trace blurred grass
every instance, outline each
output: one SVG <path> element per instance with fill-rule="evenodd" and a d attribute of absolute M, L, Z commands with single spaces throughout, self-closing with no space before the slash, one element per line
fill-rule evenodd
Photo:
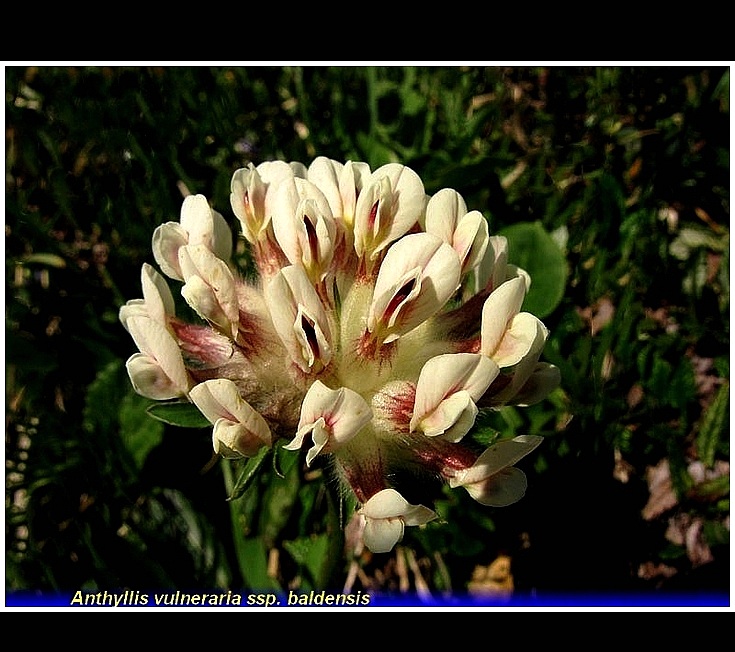
<path fill-rule="evenodd" d="M 569 67 L 40 67 L 6 67 L 6 591 L 73 591 L 79 588 L 246 589 L 300 582 L 302 586 L 342 586 L 358 565 L 361 588 L 399 591 L 409 589 L 466 591 L 474 571 L 506 553 L 512 560 L 516 592 L 727 591 L 729 584 L 729 474 L 702 489 L 688 470 L 698 460 L 711 472 L 729 459 L 729 69 L 725 67 Z M 534 249 L 521 247 L 534 234 L 557 245 L 567 267 L 565 291 L 540 308 L 551 333 L 544 357 L 562 370 L 562 387 L 541 404 L 528 409 L 507 408 L 485 417 L 484 427 L 511 433 L 535 432 L 548 438 L 526 470 L 529 494 L 514 507 L 489 511 L 454 491 L 438 507 L 449 523 L 408 534 L 399 551 L 324 567 L 325 545 L 340 504 L 318 477 L 295 478 L 276 464 L 237 501 L 228 503 L 223 466 L 201 473 L 212 455 L 208 429 L 177 429 L 145 416 L 146 402 L 132 392 L 122 364 L 134 347 L 116 318 L 119 305 L 140 295 L 140 266 L 151 261 L 150 237 L 157 224 L 178 218 L 182 187 L 207 196 L 235 227 L 229 208 L 229 184 L 234 169 L 274 158 L 307 162 L 318 155 L 380 164 L 398 160 L 419 172 L 429 192 L 452 186 L 489 219 L 491 233 L 518 234 L 510 260 L 545 274 Z M 650 498 L 647 469 L 666 460 L 678 503 L 647 520 L 640 513 Z M 704 561 L 667 537 L 674 515 L 700 522 L 712 558 Z"/>

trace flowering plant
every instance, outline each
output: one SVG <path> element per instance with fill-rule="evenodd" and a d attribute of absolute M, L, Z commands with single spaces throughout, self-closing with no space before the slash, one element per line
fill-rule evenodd
<path fill-rule="evenodd" d="M 274 447 L 303 453 L 306 468 L 323 462 L 355 502 L 359 538 L 371 552 L 388 552 L 402 539 L 405 527 L 422 525 L 436 518 L 430 494 L 414 498 L 420 480 L 462 487 L 481 505 L 506 506 L 524 496 L 527 478 L 514 464 L 541 444 L 540 436 L 524 435 L 496 441 L 483 449 L 469 435 L 480 410 L 539 402 L 560 383 L 559 369 L 539 360 L 549 331 L 537 317 L 520 309 L 532 281 L 525 271 L 508 263 L 508 240 L 490 234 L 482 212 L 468 209 L 462 195 L 447 187 L 428 197 L 421 179 L 410 167 L 391 163 L 372 171 L 365 162 L 338 162 L 321 156 L 308 165 L 275 161 L 236 170 L 231 181 L 231 205 L 258 272 L 258 279 L 246 279 L 233 262 L 233 238 L 228 222 L 199 194 L 185 197 L 179 221 L 162 224 L 153 233 L 153 254 L 160 271 L 145 263 L 141 275 L 143 298 L 130 301 L 120 309 L 120 319 L 139 349 L 125 364 L 135 391 L 149 399 L 194 405 L 212 426 L 213 453 L 224 458 L 255 458 Z M 201 320 L 192 324 L 177 315 L 175 299 L 164 276 L 181 284 L 181 296 Z"/>

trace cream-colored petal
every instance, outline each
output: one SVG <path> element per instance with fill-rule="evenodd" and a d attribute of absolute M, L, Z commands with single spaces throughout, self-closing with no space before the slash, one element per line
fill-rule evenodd
<path fill-rule="evenodd" d="M 231 190 L 230 201 L 233 212 L 240 222 L 243 235 L 251 244 L 256 244 L 269 223 L 265 211 L 265 205 L 266 185 L 252 163 L 246 168 L 241 168 L 234 173 L 231 182 Z"/>
<path fill-rule="evenodd" d="M 189 393 L 189 397 L 206 418 L 214 425 L 213 438 L 216 453 L 219 445 L 223 445 L 228 449 L 244 456 L 252 456 L 261 446 L 269 446 L 272 441 L 270 429 L 264 418 L 248 403 L 241 396 L 234 382 L 228 379 L 219 378 L 206 381 L 195 386 Z"/>
<path fill-rule="evenodd" d="M 487 221 L 480 211 L 473 211 L 461 217 L 453 234 L 452 245 L 462 262 L 462 276 L 478 265 L 483 258 L 488 247 L 489 233 Z"/>
<path fill-rule="evenodd" d="M 526 291 L 525 285 L 522 279 L 516 278 L 504 282 L 489 295 L 483 306 L 481 332 L 481 352 L 488 357 L 492 357 L 504 336 L 510 321 L 519 311 L 525 297 Z"/>
<path fill-rule="evenodd" d="M 396 544 L 402 540 L 405 526 L 403 521 L 399 518 L 389 519 L 378 519 L 366 518 L 363 533 L 363 540 L 366 547 L 374 553 L 390 552 Z"/>
<path fill-rule="evenodd" d="M 499 373 L 497 365 L 491 359 L 479 354 L 459 353 L 457 354 L 443 354 L 430 359 L 425 364 L 420 373 L 416 388 L 416 396 L 412 426 L 436 409 L 445 398 L 461 390 L 465 390 L 474 402 L 482 396 Z"/>
<path fill-rule="evenodd" d="M 455 189 L 444 188 L 430 198 L 426 206 L 425 231 L 439 237 L 445 242 L 452 245 L 455 238 L 455 233 L 461 217 L 467 213 L 467 206 L 461 195 Z"/>
<path fill-rule="evenodd" d="M 128 329 L 139 350 L 156 361 L 176 389 L 178 395 L 186 394 L 189 384 L 189 379 L 178 344 L 166 327 L 148 316 L 138 315 L 127 320 Z"/>
<path fill-rule="evenodd" d="M 125 329 L 129 331 L 128 322 L 131 317 L 140 316 L 150 316 L 144 299 L 133 299 L 127 301 L 124 305 L 120 307 L 118 315 L 119 320 Z"/>
<path fill-rule="evenodd" d="M 188 244 L 188 234 L 182 226 L 176 222 L 167 222 L 157 227 L 154 231 L 152 239 L 152 250 L 154 258 L 163 273 L 175 280 L 184 281 L 183 276 L 180 269 L 178 253 L 180 248 Z"/>
<path fill-rule="evenodd" d="M 165 325 L 168 317 L 175 315 L 175 304 L 173 296 L 169 287 L 165 279 L 148 263 L 144 263 L 141 272 L 141 282 L 144 300 L 149 314 L 153 319 Z"/>
<path fill-rule="evenodd" d="M 525 407 L 535 404 L 546 398 L 548 395 L 560 385 L 561 379 L 560 369 L 554 365 L 540 361 L 536 365 L 532 373 L 515 396 L 513 398 L 514 405 Z"/>
<path fill-rule="evenodd" d="M 406 513 L 410 505 L 399 492 L 392 488 L 388 488 L 380 491 L 373 495 L 363 506 L 359 512 L 372 519 L 383 519 L 399 517 Z"/>
<path fill-rule="evenodd" d="M 318 372 L 330 362 L 332 354 L 332 340 L 329 322 L 321 302 L 304 269 L 297 266 L 289 266 L 280 270 L 266 285 L 265 296 L 268 308 L 275 330 L 288 352 L 293 362 L 305 372 Z"/>
<path fill-rule="evenodd" d="M 362 396 L 349 388 L 343 387 L 336 389 L 331 389 L 317 379 L 310 387 L 306 394 L 302 403 L 299 426 L 299 430 L 324 418 L 330 437 L 337 444 L 343 444 L 353 438 L 372 419 L 372 412 L 370 407 Z"/>
<path fill-rule="evenodd" d="M 540 330 L 544 333 L 544 338 L 547 332 L 545 327 L 539 319 L 530 313 L 522 312 L 513 317 L 509 323 L 506 331 L 498 345 L 492 354 L 483 352 L 491 357 L 501 368 L 513 366 L 520 362 L 531 350 Z"/>
<path fill-rule="evenodd" d="M 233 274 L 225 262 L 218 258 L 203 245 L 188 245 L 179 250 L 180 267 L 186 284 L 180 291 L 191 307 L 204 319 L 216 325 L 221 331 L 234 339 L 237 337 L 239 318 L 239 307 L 236 284 Z"/>
<path fill-rule="evenodd" d="M 510 467 L 502 470 L 483 481 L 474 484 L 464 485 L 469 494 L 480 504 L 493 507 L 504 507 L 519 501 L 525 494 L 527 487 L 527 478 L 521 470 L 514 467 Z"/>
<path fill-rule="evenodd" d="M 427 436 L 443 436 L 442 438 L 455 443 L 461 440 L 474 424 L 478 409 L 467 391 L 459 391 L 452 394 L 440 402 L 434 410 L 422 418 L 416 425 L 414 429 L 419 430 Z"/>
<path fill-rule="evenodd" d="M 487 287 L 492 290 L 498 287 L 501 283 L 507 279 L 508 241 L 505 236 L 494 235 L 488 237 L 488 245 L 483 256 L 478 264 L 476 272 L 476 293 Z"/>
<path fill-rule="evenodd" d="M 460 261 L 452 247 L 436 236 L 424 232 L 404 236 L 390 248 L 381 265 L 376 282 L 368 315 L 368 330 L 383 342 L 387 342 L 408 332 L 438 312 L 457 290 L 460 278 Z"/>
<path fill-rule="evenodd" d="M 307 172 L 307 180 L 315 185 L 324 195 L 329 205 L 332 214 L 335 218 L 341 217 L 343 213 L 342 200 L 339 187 L 339 179 L 344 167 L 342 163 L 328 158 L 324 156 L 320 156 L 315 158 L 309 166 Z"/>
<path fill-rule="evenodd" d="M 354 224 L 355 240 L 355 249 L 358 255 L 373 260 L 387 247 L 410 230 L 424 214 L 425 202 L 425 190 L 420 177 L 411 169 L 400 164 L 391 163 L 380 167 L 371 174 L 357 199 Z"/>
<path fill-rule="evenodd" d="M 504 469 L 510 467 L 522 458 L 532 452 L 543 441 L 543 437 L 532 435 L 522 435 L 512 439 L 499 441 L 484 451 L 470 468 L 458 472 L 449 481 L 450 486 L 454 487 L 468 485 L 483 481 Z"/>
<path fill-rule="evenodd" d="M 135 353 L 126 361 L 126 368 L 133 387 L 136 392 L 144 397 L 156 400 L 166 400 L 180 397 L 186 395 L 186 387 L 174 382 L 165 372 L 161 366 L 153 357 L 140 353 Z"/>
<path fill-rule="evenodd" d="M 368 163 L 347 161 L 341 171 L 338 181 L 341 198 L 342 213 L 334 213 L 335 218 L 341 218 L 345 227 L 352 231 L 354 223 L 357 200 L 358 196 L 371 174 L 370 168 Z"/>
<path fill-rule="evenodd" d="M 215 453 L 227 458 L 251 457 L 257 454 L 260 449 L 270 445 L 270 433 L 265 441 L 260 434 L 252 430 L 248 425 L 237 422 L 233 422 L 226 419 L 221 419 L 214 423 L 212 435 L 213 448 Z"/>
<path fill-rule="evenodd" d="M 188 244 L 195 245 L 202 244 L 211 250 L 213 237 L 214 225 L 213 221 L 212 210 L 205 196 L 200 194 L 185 196 L 182 206 L 180 216 L 180 223 L 182 227 L 188 234 Z"/>

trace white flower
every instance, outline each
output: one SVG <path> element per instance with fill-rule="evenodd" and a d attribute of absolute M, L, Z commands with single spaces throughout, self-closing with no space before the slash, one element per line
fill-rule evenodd
<path fill-rule="evenodd" d="M 232 253 L 232 234 L 230 228 L 222 215 L 211 209 L 204 195 L 190 195 L 184 199 L 180 217 L 180 223 L 168 222 L 160 226 L 154 231 L 152 246 L 155 260 L 166 275 L 175 280 L 184 280 L 179 263 L 179 249 L 186 245 L 202 245 L 223 260 L 228 261 Z"/>
<path fill-rule="evenodd" d="M 423 183 L 418 175 L 411 169 L 399 164 L 390 163 L 383 166 L 374 171 L 367 180 L 357 199 L 354 224 L 355 248 L 358 257 L 367 259 L 369 263 L 376 260 L 379 254 L 392 243 L 405 234 L 416 224 L 423 215 L 426 201 Z"/>
<path fill-rule="evenodd" d="M 364 543 L 372 552 L 377 553 L 390 551 L 403 537 L 405 526 L 413 526 L 422 525 L 437 517 L 437 513 L 422 505 L 411 505 L 396 490 L 388 488 L 380 491 L 371 497 L 362 507 L 359 511 L 365 522 L 363 537 Z"/>
<path fill-rule="evenodd" d="M 122 305 L 118 316 L 140 350 L 126 364 L 135 391 L 155 400 L 189 399 L 211 423 L 214 452 L 226 458 L 250 457 L 281 439 L 286 450 L 304 450 L 307 467 L 320 455 L 330 455 L 323 471 L 357 502 L 366 545 L 375 552 L 387 552 L 403 537 L 405 526 L 424 524 L 436 516 L 430 505 L 442 495 L 435 483 L 439 479 L 466 490 L 482 504 L 507 505 L 524 495 L 526 477 L 512 465 L 542 440 L 529 436 L 499 442 L 478 457 L 475 437 L 468 436 L 481 409 L 534 403 L 543 399 L 560 381 L 559 369 L 540 360 L 548 333 L 541 321 L 521 308 L 531 282 L 526 272 L 508 263 L 508 241 L 502 236 L 489 236 L 487 220 L 451 188 L 427 196 L 421 177 L 404 165 L 389 163 L 372 172 L 366 162 L 341 162 L 321 156 L 306 164 L 274 160 L 236 170 L 230 184 L 230 203 L 259 279 L 240 274 L 231 258 L 233 239 L 224 220 L 200 194 L 184 199 L 179 223 L 169 222 L 155 229 L 152 249 L 161 274 L 146 264 L 141 271 L 142 297 Z M 190 324 L 175 314 L 174 298 L 162 274 L 183 283 L 180 294 L 201 320 Z M 422 496 L 420 504 L 410 504 L 396 489 Z"/>
<path fill-rule="evenodd" d="M 262 416 L 242 398 L 234 382 L 227 379 L 212 379 L 199 384 L 192 388 L 189 395 L 191 400 L 213 425 L 213 446 L 216 453 L 228 458 L 247 457 L 253 456 L 264 446 L 270 446 L 272 442 L 270 428 Z"/>
<path fill-rule="evenodd" d="M 453 247 L 457 253 L 462 264 L 462 277 L 477 266 L 485 255 L 489 241 L 489 235 L 487 221 L 479 211 L 468 212 L 464 200 L 459 193 L 452 189 L 446 188 L 438 192 L 429 199 L 426 207 L 425 228 L 426 232 L 436 235 Z"/>
<path fill-rule="evenodd" d="M 439 238 L 427 233 L 418 233 L 405 236 L 390 248 L 381 266 L 375 285 L 372 302 L 369 308 L 367 326 L 368 330 L 380 344 L 390 343 L 417 327 L 441 309 L 458 288 L 460 277 L 460 263 L 455 251 Z"/>
<path fill-rule="evenodd" d="M 491 293 L 483 306 L 482 319 L 481 352 L 495 361 L 501 368 L 515 365 L 528 354 L 537 339 L 539 332 L 543 333 L 544 340 L 548 332 L 538 318 L 528 312 L 519 312 L 527 290 L 524 279 L 520 276 L 506 281 Z"/>
<path fill-rule="evenodd" d="M 302 267 L 289 266 L 284 268 L 270 280 L 266 288 L 266 298 L 272 321 L 277 333 L 290 355 L 291 360 L 303 371 L 317 373 L 329 364 L 332 355 L 331 334 L 330 326 L 323 306 L 316 291 Z"/>
<path fill-rule="evenodd" d="M 335 250 L 337 235 L 337 226 L 327 199 L 318 187 L 302 178 L 294 178 L 280 184 L 275 195 L 272 220 L 275 237 L 282 250 L 291 264 L 302 266 L 312 282 L 316 283 L 324 279 L 329 269 Z"/>
<path fill-rule="evenodd" d="M 522 435 L 509 440 L 500 441 L 486 449 L 471 467 L 456 472 L 448 478 L 451 488 L 463 486 L 475 500 L 483 505 L 500 507 L 509 505 L 521 499 L 525 493 L 527 486 L 527 480 L 525 474 L 513 465 L 536 448 L 543 441 L 543 437 L 530 435 Z"/>
<path fill-rule="evenodd" d="M 475 402 L 482 396 L 499 373 L 497 365 L 490 359 L 479 354 L 460 353 L 456 354 L 445 354 L 429 359 L 422 369 L 417 384 L 413 415 L 410 424 L 411 431 L 420 431 L 429 436 L 441 436 L 448 441 L 455 442 L 460 441 L 473 425 L 478 411 Z"/>
<path fill-rule="evenodd" d="M 348 388 L 330 389 L 317 379 L 310 387 L 303 401 L 298 429 L 294 439 L 283 448 L 291 450 L 300 450 L 307 435 L 311 435 L 312 445 L 307 453 L 306 461 L 308 467 L 315 457 L 322 452 L 331 452 L 357 435 L 363 426 L 370 422 L 372 418 L 370 407 L 359 394 Z"/>
<path fill-rule="evenodd" d="M 288 163 L 281 161 L 264 162 L 256 167 L 252 163 L 246 168 L 241 168 L 234 173 L 231 182 L 230 202 L 234 213 L 240 222 L 243 236 L 253 245 L 265 239 L 271 222 L 273 190 L 281 180 L 293 178 L 293 169 Z"/>
<path fill-rule="evenodd" d="M 127 361 L 126 366 L 134 389 L 143 396 L 157 400 L 165 400 L 185 396 L 189 388 L 189 379 L 178 343 L 164 325 L 147 315 L 137 315 L 127 318 L 126 325 L 140 352 L 132 355 Z"/>
<path fill-rule="evenodd" d="M 201 317 L 217 327 L 222 332 L 236 340 L 239 327 L 239 306 L 234 276 L 226 263 L 214 255 L 209 249 L 202 245 L 189 245 L 179 248 L 179 264 L 182 276 L 185 283 L 181 290 L 181 294 L 187 302 Z"/>
<path fill-rule="evenodd" d="M 127 301 L 119 310 L 119 319 L 128 332 L 127 322 L 130 317 L 140 315 L 146 316 L 167 327 L 169 317 L 175 316 L 175 306 L 173 296 L 164 278 L 148 263 L 144 263 L 141 270 L 141 282 L 143 293 L 143 299 L 135 299 Z"/>

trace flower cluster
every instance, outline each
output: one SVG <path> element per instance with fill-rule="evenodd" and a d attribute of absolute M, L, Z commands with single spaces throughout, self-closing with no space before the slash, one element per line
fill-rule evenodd
<path fill-rule="evenodd" d="M 161 273 L 146 263 L 141 271 L 143 298 L 130 301 L 120 309 L 120 319 L 139 349 L 126 364 L 135 391 L 155 400 L 184 399 L 192 402 L 213 425 L 213 451 L 226 458 L 251 457 L 263 447 L 280 446 L 305 453 L 306 466 L 325 460 L 356 499 L 364 544 L 374 552 L 389 551 L 403 536 L 405 526 L 425 524 L 437 516 L 430 507 L 409 502 L 421 478 L 463 488 L 482 505 L 503 506 L 519 500 L 526 491 L 526 476 L 513 465 L 542 441 L 538 436 L 499 440 L 484 451 L 468 436 L 480 409 L 537 403 L 559 384 L 559 369 L 539 360 L 548 332 L 540 319 L 520 309 L 531 282 L 526 272 L 508 263 L 507 239 L 489 235 L 487 221 L 478 210 L 469 211 L 461 194 L 448 187 L 428 197 L 419 175 L 402 164 L 387 164 L 373 171 L 363 162 L 337 162 L 321 156 L 308 165 L 275 161 L 236 170 L 231 181 L 231 206 L 259 274 L 257 281 L 243 279 L 232 262 L 233 238 L 227 222 L 201 194 L 185 197 L 179 221 L 162 224 L 153 232 L 153 254 Z M 202 320 L 194 325 L 177 317 L 174 299 L 165 276 L 181 284 L 181 296 Z"/>

